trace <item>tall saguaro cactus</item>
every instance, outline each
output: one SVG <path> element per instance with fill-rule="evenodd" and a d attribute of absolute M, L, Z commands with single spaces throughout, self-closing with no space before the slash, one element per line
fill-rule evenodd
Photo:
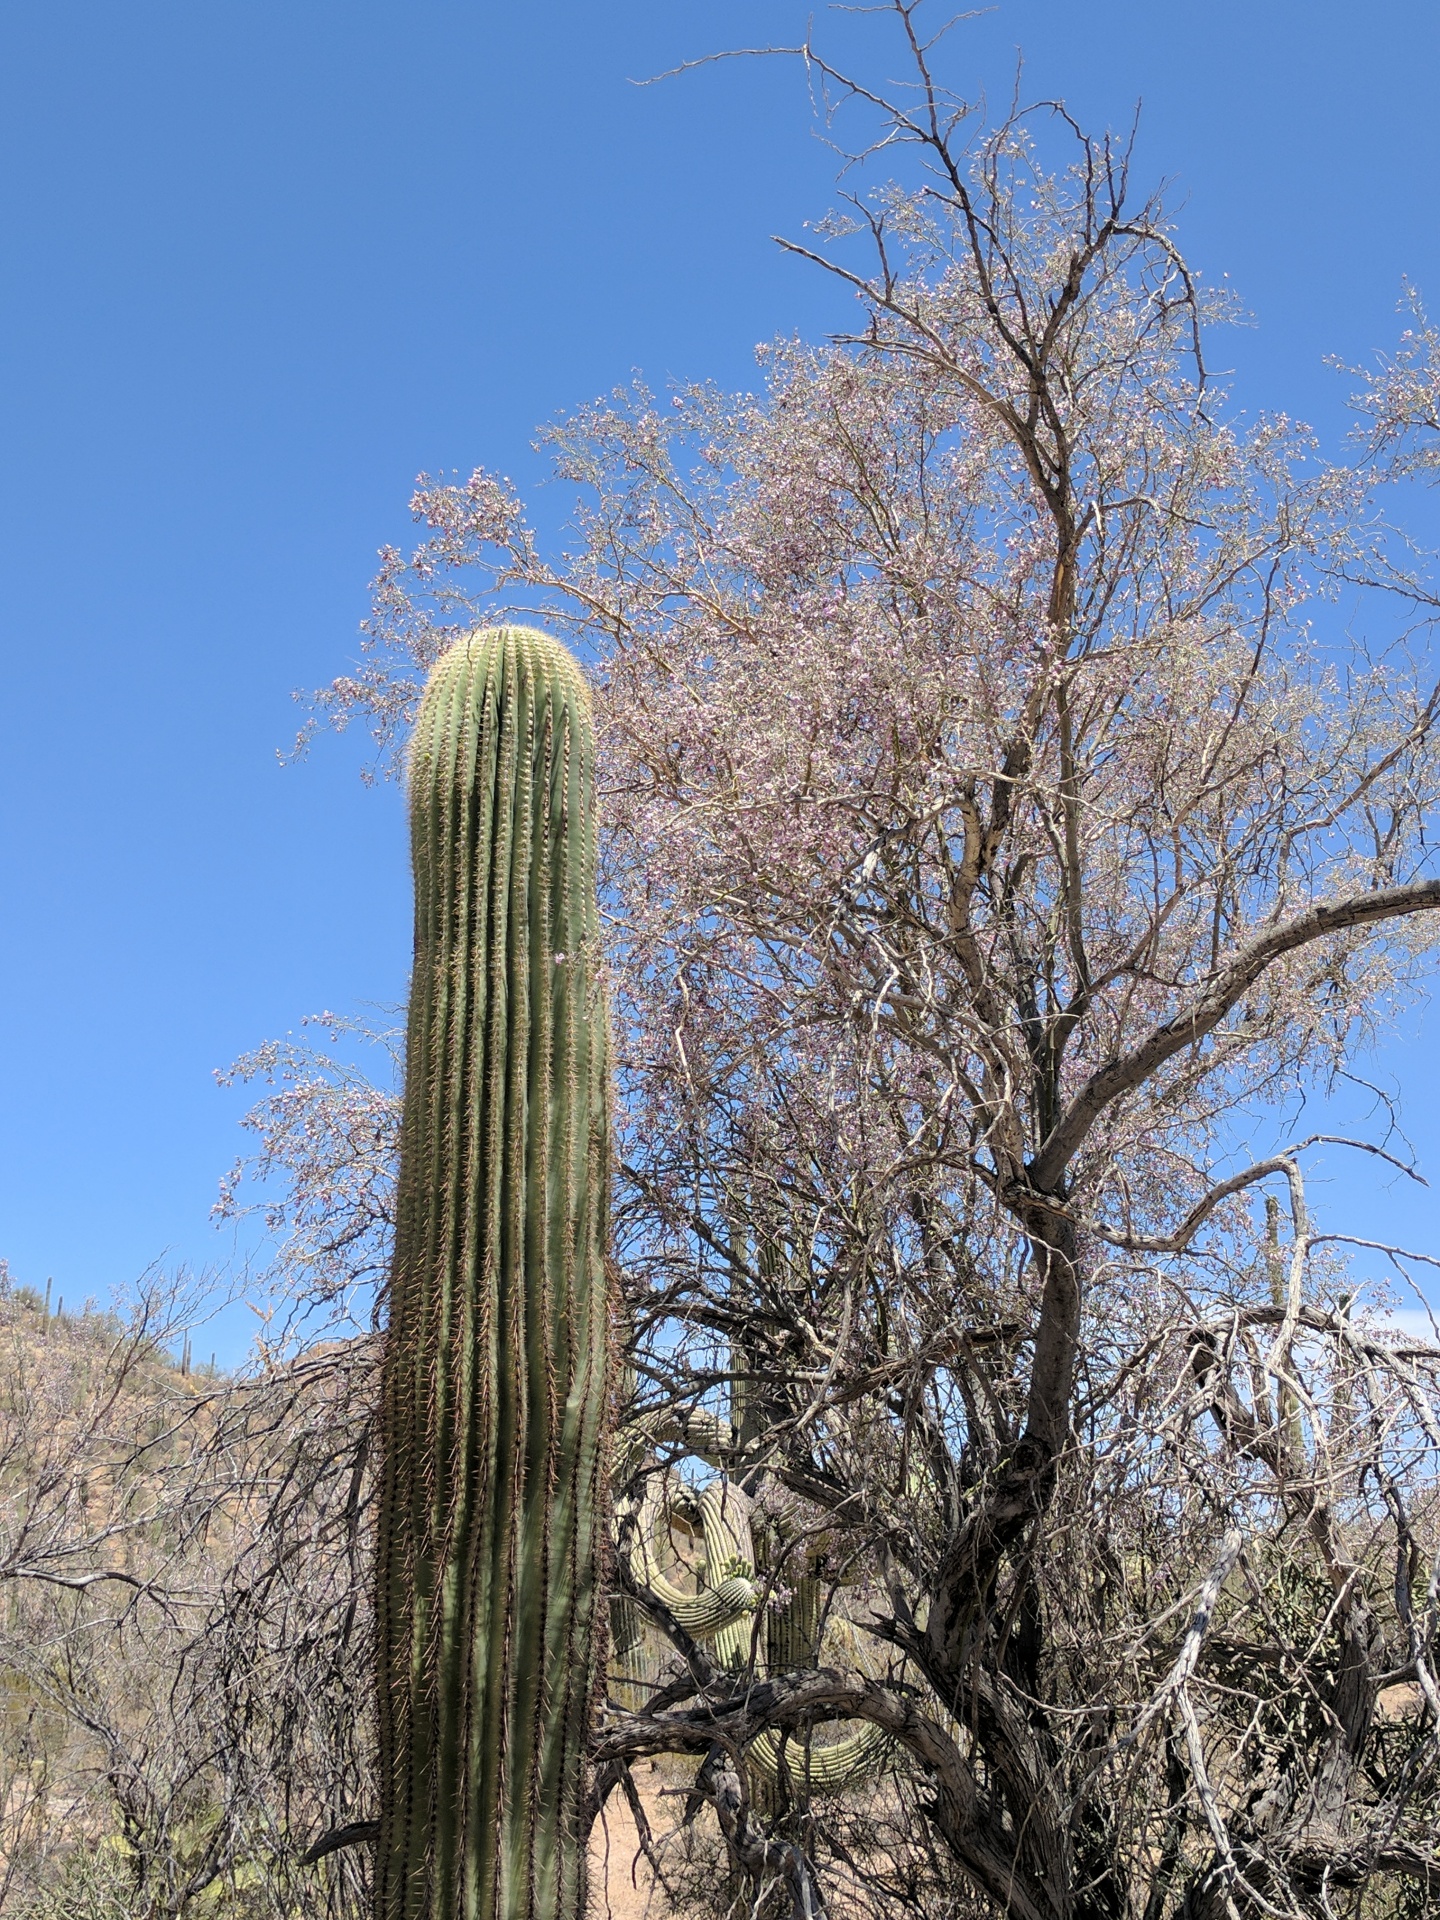
<path fill-rule="evenodd" d="M 586 682 L 569 653 L 542 633 L 513 626 L 472 633 L 436 664 L 422 699 L 410 760 L 415 939 L 396 1240 L 383 1384 L 377 1607 L 381 1814 L 376 1882 L 376 1920 L 576 1920 L 585 1903 L 580 1818 L 583 1748 L 593 1681 L 608 1335 L 603 1256 L 607 1206 L 607 1024 L 598 977 L 593 733 Z"/>

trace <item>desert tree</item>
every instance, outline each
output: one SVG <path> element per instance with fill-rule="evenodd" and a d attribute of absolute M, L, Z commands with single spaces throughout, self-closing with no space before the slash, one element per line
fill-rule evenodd
<path fill-rule="evenodd" d="M 233 1227 L 259 1221 L 264 1258 L 245 1262 L 245 1292 L 265 1324 L 261 1342 L 281 1352 L 327 1335 L 371 1330 L 384 1293 L 394 1224 L 394 1182 L 400 1120 L 399 1074 L 400 1036 L 382 1008 L 360 1017 L 322 1012 L 305 1018 L 300 1032 L 253 1048 L 214 1076 L 221 1087 L 254 1087 L 259 1095 L 241 1120 L 253 1151 L 238 1158 L 222 1182 L 212 1214 L 217 1224 Z"/>
<path fill-rule="evenodd" d="M 1337 463 L 1294 421 L 1241 413 L 1204 362 L 1226 304 L 1196 283 L 1160 204 L 1133 191 L 1129 145 L 1088 136 L 1053 102 L 990 122 L 944 87 L 911 0 L 892 0 L 908 80 L 878 88 L 798 48 L 835 138 L 868 115 L 845 180 L 881 157 L 901 178 L 851 193 L 804 254 L 854 294 L 854 327 L 824 345 L 768 348 L 759 394 L 630 388 L 549 431 L 558 473 L 578 499 L 567 553 L 549 557 L 504 479 L 421 480 L 417 553 L 384 553 L 366 662 L 326 696 L 331 719 L 368 718 L 386 749 L 404 735 L 420 669 L 498 606 L 559 622 L 594 659 L 621 1096 L 616 1255 L 626 1286 L 632 1382 L 617 1520 L 684 1459 L 710 1463 L 746 1503 L 759 1586 L 748 1655 L 718 1661 L 659 1594 L 621 1524 L 616 1582 L 677 1650 L 650 1704 L 614 1712 L 596 1739 L 597 1801 L 641 1752 L 695 1752 L 738 1863 L 800 1912 L 817 1910 L 829 1864 L 881 1910 L 971 1902 L 1030 1920 L 1422 1910 L 1437 1885 L 1433 1348 L 1383 1339 L 1354 1303 L 1364 1262 L 1405 1278 L 1414 1261 L 1312 1217 L 1304 1170 L 1316 1150 L 1367 1152 L 1379 1177 L 1405 1176 L 1395 1138 L 1336 1143 L 1290 1120 L 1351 1065 L 1423 981 L 1435 927 L 1436 701 L 1423 653 L 1433 599 L 1422 557 L 1388 526 L 1383 493 L 1432 419 L 1426 335 L 1364 390 L 1375 432 Z M 760 1741 L 865 1720 L 891 1737 L 886 1846 L 857 1847 L 821 1812 L 766 1828 L 751 1804 Z M 808 1578 L 844 1629 L 792 1667 L 765 1656 L 764 1609 Z"/>
<path fill-rule="evenodd" d="M 33 1289 L 0 1285 L 0 1345 L 5 1357 L 0 1442 L 0 1898 L 24 1920 L 151 1920 L 197 1912 L 279 1916 L 297 1909 L 347 1917 L 366 1908 L 369 1864 L 362 1850 L 303 1858 L 372 1795 L 368 1675 L 374 1339 L 335 1340 L 234 1376 L 188 1365 L 188 1333 L 203 1286 L 152 1274 L 129 1303 L 112 1312 L 55 1313 Z"/>

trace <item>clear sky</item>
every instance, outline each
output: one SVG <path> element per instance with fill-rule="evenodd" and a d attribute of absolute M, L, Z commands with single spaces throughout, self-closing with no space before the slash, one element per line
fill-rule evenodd
<path fill-rule="evenodd" d="M 533 481 L 532 426 L 628 376 L 749 381 L 754 343 L 782 332 L 821 333 L 842 314 L 835 288 L 770 245 L 829 205 L 833 159 L 811 133 L 802 76 L 793 64 L 730 62 L 644 90 L 631 81 L 717 47 L 798 39 L 811 7 L 786 0 L 130 0 L 2 0 L 0 15 L 0 1248 L 21 1280 L 100 1299 L 156 1258 L 214 1264 L 228 1249 L 207 1218 L 218 1178 L 237 1152 L 243 1095 L 216 1090 L 211 1071 L 311 1012 L 404 996 L 410 912 L 398 792 L 361 785 L 362 744 L 322 739 L 302 766 L 276 763 L 299 718 L 291 690 L 323 682 L 352 659 L 376 547 L 408 535 L 405 501 L 416 471 L 489 465 Z M 1005 0 L 951 36 L 948 73 L 959 88 L 1007 98 L 1021 47 L 1028 94 L 1062 95 L 1091 127 L 1141 118 L 1139 177 L 1173 181 L 1186 251 L 1212 281 L 1228 273 L 1257 320 L 1226 346 L 1246 406 L 1288 408 L 1338 436 L 1344 391 L 1323 357 L 1359 360 L 1393 340 L 1403 275 L 1439 304 L 1440 12 L 1431 0 L 1087 0 Z M 1336 1167 L 1326 1205 L 1357 1229 L 1440 1244 L 1435 1200 Z M 1439 1046 L 1416 1020 L 1375 1069 L 1399 1085 L 1422 1158 L 1440 1176 Z M 816 10 L 817 31 L 848 40 L 867 26 Z"/>

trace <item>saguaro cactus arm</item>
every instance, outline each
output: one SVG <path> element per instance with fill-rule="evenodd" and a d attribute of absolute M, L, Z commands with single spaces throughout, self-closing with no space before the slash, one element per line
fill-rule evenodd
<path fill-rule="evenodd" d="M 844 1789 L 879 1771 L 894 1752 L 894 1743 L 881 1728 L 865 1722 L 848 1736 L 825 1747 L 788 1740 L 771 1728 L 762 1731 L 748 1749 L 748 1757 L 767 1781 L 778 1781 L 783 1766 L 807 1785 L 826 1790 Z"/>
<path fill-rule="evenodd" d="M 376 1881 L 376 1920 L 578 1920 L 584 1901 L 580 1814 L 585 1733 L 593 1682 L 608 1335 L 603 1255 L 607 1213 L 607 1027 L 598 976 L 593 733 L 585 678 L 565 650 L 542 633 L 510 626 L 468 635 L 434 667 L 422 701 L 409 762 L 416 919 L 396 1240 L 382 1394 L 383 1465 L 378 1546 L 378 1686 L 381 1814 Z"/>
<path fill-rule="evenodd" d="M 663 1491 L 651 1486 L 642 1505 L 636 1530 L 637 1569 L 644 1581 L 686 1631 L 698 1638 L 711 1639 L 739 1621 L 753 1616 L 761 1596 L 752 1569 L 727 1538 L 725 1553 L 716 1558 L 703 1494 L 699 1505 L 706 1521 L 704 1534 L 714 1584 L 699 1595 L 688 1594 L 665 1574 L 656 1550 L 656 1537 L 665 1524 Z"/>

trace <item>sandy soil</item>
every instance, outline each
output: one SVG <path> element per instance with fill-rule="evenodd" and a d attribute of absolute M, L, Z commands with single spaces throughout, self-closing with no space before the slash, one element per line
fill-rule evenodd
<path fill-rule="evenodd" d="M 645 1860 L 640 1856 L 635 1824 L 624 1798 L 617 1792 L 608 1800 L 603 1820 L 596 1823 L 590 1845 L 590 1920 L 653 1920 L 662 1909 L 658 1901 L 652 1913 L 650 1902 L 654 1879 Z M 633 1769 L 638 1789 L 653 1832 L 663 1832 L 672 1826 L 676 1818 L 676 1801 L 660 1797 L 666 1784 L 657 1768 L 646 1768 L 642 1763 Z"/>

